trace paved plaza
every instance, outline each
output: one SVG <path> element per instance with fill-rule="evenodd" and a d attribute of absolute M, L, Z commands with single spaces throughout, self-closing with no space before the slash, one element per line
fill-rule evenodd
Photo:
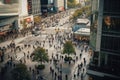
<path fill-rule="evenodd" d="M 15 44 L 18 49 L 14 51 L 12 50 L 14 49 L 7 49 L 5 52 L 4 60 L 5 60 L 1 65 L 0 63 L 0 67 L 3 67 L 6 63 L 7 62 L 12 58 L 13 62 L 16 63 L 22 62 L 22 63 L 26 64 L 29 71 L 30 71 L 32 80 L 68 80 L 88 80 L 88 76 L 86 73 L 87 67 L 90 61 L 89 47 L 90 46 L 83 42 L 82 42 L 78 44 L 78 43 L 74 41 L 70 35 L 72 34 L 71 24 L 72 26 L 72 24 L 68 22 L 64 23 L 66 21 L 68 21 L 69 17 L 68 19 L 69 15 L 68 17 L 62 18 L 56 27 L 49 26 L 51 27 L 47 28 L 44 28 L 38 36 L 32 35 L 28 35 L 24 37 L 18 38 L 17 38 L 13 40 Z M 43 63 L 45 64 L 45 68 L 46 69 L 37 71 L 36 72 L 35 65 L 36 66 L 40 63 L 36 62 L 33 62 L 30 57 L 34 50 L 34 49 L 38 47 L 44 47 L 48 52 L 49 58 L 51 61 Z M 66 63 L 62 57 L 62 56 L 65 57 L 65 54 L 62 54 L 63 46 L 63 44 L 61 44 L 60 39 L 64 44 L 66 40 L 70 40 L 77 44 L 78 45 L 74 45 L 76 53 L 76 55 L 70 55 L 73 59 L 70 64 L 67 61 Z M 0 43 L 0 47 L 6 47 L 10 44 L 12 40 L 7 41 L 2 43 Z M 55 64 L 52 58 L 53 57 L 58 60 L 57 64 Z M 54 71 L 52 73 L 50 70 L 51 67 Z M 38 77 L 41 77 L 45 79 L 38 79 Z M 10 78 L 5 78 L 5 80 L 10 80 Z M 57 78 L 60 76 L 62 76 L 62 78 L 60 79 Z M 79 67 L 82 63 L 82 66 L 79 70 Z M 33 74 L 32 70 L 34 70 L 35 71 Z M 55 29 L 58 29 L 59 27 L 59 30 L 58 31 Z M 59 32 L 58 33 L 56 36 L 56 32 Z M 61 37 L 61 38 L 58 37 L 62 36 Z M 24 46 L 27 45 L 27 47 Z M 65 25 L 60 25 L 63 24 Z M 67 37 L 69 36 L 70 38 Z M 67 77 L 68 79 L 65 78 Z M 53 37 L 53 41 L 52 39 Z M 80 55 L 81 53 L 81 57 Z"/>

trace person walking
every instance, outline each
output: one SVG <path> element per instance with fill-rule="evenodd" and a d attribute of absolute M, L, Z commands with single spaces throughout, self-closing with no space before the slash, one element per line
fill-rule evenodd
<path fill-rule="evenodd" d="M 68 80 L 68 75 L 66 73 L 65 78 L 65 80 Z"/>

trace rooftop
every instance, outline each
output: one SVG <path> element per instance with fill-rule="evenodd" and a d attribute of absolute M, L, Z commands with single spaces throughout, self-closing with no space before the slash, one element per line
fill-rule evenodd
<path fill-rule="evenodd" d="M 90 28 L 81 28 L 75 32 L 73 33 L 86 36 L 90 36 Z"/>

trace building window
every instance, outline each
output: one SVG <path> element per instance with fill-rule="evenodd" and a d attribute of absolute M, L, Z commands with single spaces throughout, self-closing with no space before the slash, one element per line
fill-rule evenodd
<path fill-rule="evenodd" d="M 102 38 L 101 43 L 101 50 L 113 53 L 119 53 L 120 55 L 120 37 L 115 37 L 117 36 L 113 37 L 115 36 L 103 36 L 102 34 L 102 37 L 101 40 Z"/>
<path fill-rule="evenodd" d="M 103 20 L 103 24 L 102 29 L 103 33 L 108 32 L 109 34 L 112 33 L 110 34 L 115 33 L 119 33 L 120 35 L 120 26 L 119 28 L 120 24 L 120 17 L 106 16 L 104 16 Z"/>
<path fill-rule="evenodd" d="M 120 0 L 104 0 L 104 11 L 107 12 L 119 13 L 120 11 L 119 7 L 120 9 Z"/>
<path fill-rule="evenodd" d="M 32 14 L 32 0 L 28 0 L 28 13 L 31 14 Z"/>
<path fill-rule="evenodd" d="M 120 73 L 120 70 L 119 67 L 120 67 L 120 56 L 117 56 L 117 55 L 108 55 L 108 65 L 117 70 L 116 71 Z M 119 71 L 118 71 L 119 70 Z"/>

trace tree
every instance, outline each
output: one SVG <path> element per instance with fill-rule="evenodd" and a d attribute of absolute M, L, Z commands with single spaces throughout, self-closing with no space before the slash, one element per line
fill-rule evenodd
<path fill-rule="evenodd" d="M 40 16 L 39 16 L 35 16 L 34 18 L 34 22 L 38 24 L 39 22 L 40 24 L 41 18 Z"/>
<path fill-rule="evenodd" d="M 43 67 L 42 62 L 48 62 L 49 60 L 48 54 L 46 52 L 44 48 L 40 47 L 36 48 L 33 52 L 34 53 L 33 57 L 33 61 L 37 61 L 42 63 L 41 64 Z"/>
<path fill-rule="evenodd" d="M 63 54 L 68 54 L 69 57 L 70 54 L 74 54 L 75 52 L 75 48 L 73 46 L 71 41 L 66 41 L 66 43 L 64 45 Z"/>
<path fill-rule="evenodd" d="M 26 65 L 22 64 L 17 64 L 15 68 L 11 71 L 13 80 L 31 80 L 30 77 L 30 75 L 28 71 L 27 72 L 27 68 Z"/>
<path fill-rule="evenodd" d="M 71 8 L 76 7 L 77 3 L 76 5 L 76 0 L 68 0 L 67 3 L 69 8 Z"/>
<path fill-rule="evenodd" d="M 73 13 L 71 18 L 70 19 L 70 20 L 74 20 L 73 21 L 77 19 L 79 16 L 83 14 L 83 9 L 81 8 L 82 9 L 78 9 Z"/>
<path fill-rule="evenodd" d="M 82 8 L 76 10 L 72 15 L 72 17 L 70 17 L 70 20 L 74 21 L 72 22 L 76 21 L 77 18 L 83 14 L 86 13 L 86 17 L 89 17 L 91 14 L 91 6 L 89 5 L 87 6 L 86 6 Z"/>
<path fill-rule="evenodd" d="M 75 54 L 75 48 L 73 46 L 71 41 L 66 41 L 65 45 L 64 43 L 63 54 L 67 54 L 68 56 L 67 58 L 67 55 L 64 59 L 65 61 L 69 61 L 72 60 L 72 57 L 69 57 L 70 54 Z"/>

